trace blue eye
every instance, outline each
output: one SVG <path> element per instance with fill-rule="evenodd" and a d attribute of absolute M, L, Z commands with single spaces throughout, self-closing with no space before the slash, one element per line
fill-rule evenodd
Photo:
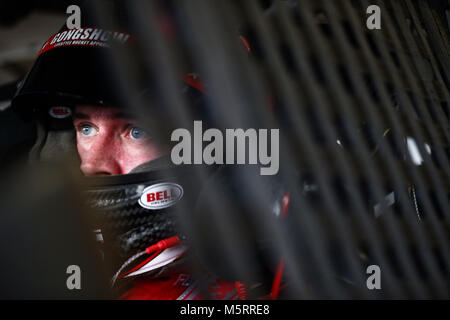
<path fill-rule="evenodd" d="M 140 139 L 144 137 L 145 135 L 145 131 L 142 129 L 138 127 L 132 127 L 130 131 L 130 134 L 133 139 Z"/>
<path fill-rule="evenodd" d="M 90 125 L 85 124 L 85 125 L 82 126 L 81 131 L 84 136 L 92 136 L 96 134 L 97 133 L 95 128 Z"/>

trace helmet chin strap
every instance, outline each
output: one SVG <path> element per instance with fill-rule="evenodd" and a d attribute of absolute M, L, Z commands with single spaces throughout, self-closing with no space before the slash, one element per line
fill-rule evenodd
<path fill-rule="evenodd" d="M 178 246 L 180 240 L 178 236 L 174 236 L 163 240 L 162 240 L 148 247 L 144 250 L 134 255 L 123 264 L 112 278 L 111 282 L 113 287 L 117 280 L 125 277 L 138 275 L 158 269 L 169 264 L 183 255 L 187 248 L 183 246 L 177 248 L 167 255 L 170 256 L 159 260 L 162 261 L 156 261 L 160 255 L 164 254 L 164 252 Z M 123 272 L 128 267 L 139 258 L 146 255 L 150 256 L 127 271 Z M 154 265 L 149 265 L 154 261 Z"/>

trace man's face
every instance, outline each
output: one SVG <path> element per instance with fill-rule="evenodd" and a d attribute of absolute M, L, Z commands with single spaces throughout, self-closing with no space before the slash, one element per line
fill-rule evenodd
<path fill-rule="evenodd" d="M 160 147 L 137 125 L 135 121 L 121 113 L 119 109 L 111 107 L 83 106 L 76 106 L 74 114 L 73 121 L 77 134 L 77 147 L 79 155 L 81 159 L 81 171 L 86 175 L 109 175 L 126 174 L 139 165 L 162 156 L 166 153 L 164 149 Z"/>

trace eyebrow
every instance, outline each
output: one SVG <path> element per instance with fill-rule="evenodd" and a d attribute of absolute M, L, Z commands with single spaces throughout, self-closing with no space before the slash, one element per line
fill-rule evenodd
<path fill-rule="evenodd" d="M 87 119 L 90 117 L 85 114 L 79 112 L 75 112 L 73 115 L 73 118 L 82 119 Z"/>

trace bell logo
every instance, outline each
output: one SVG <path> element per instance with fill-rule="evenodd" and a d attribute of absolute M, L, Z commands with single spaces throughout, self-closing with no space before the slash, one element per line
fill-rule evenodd
<path fill-rule="evenodd" d="M 169 189 L 171 190 L 167 190 L 156 192 L 148 193 L 147 196 L 147 202 L 150 202 L 159 201 L 171 199 L 175 197 L 177 193 L 175 189 Z"/>
<path fill-rule="evenodd" d="M 62 119 L 65 118 L 69 117 L 71 114 L 71 109 L 68 107 L 61 106 L 57 106 L 49 109 L 49 114 L 54 118 Z"/>
<path fill-rule="evenodd" d="M 161 209 L 169 207 L 173 205 L 180 200 L 183 195 L 183 189 L 180 185 L 173 183 L 168 182 L 164 182 L 150 186 L 145 188 L 138 202 L 143 208 L 154 210 Z"/>

